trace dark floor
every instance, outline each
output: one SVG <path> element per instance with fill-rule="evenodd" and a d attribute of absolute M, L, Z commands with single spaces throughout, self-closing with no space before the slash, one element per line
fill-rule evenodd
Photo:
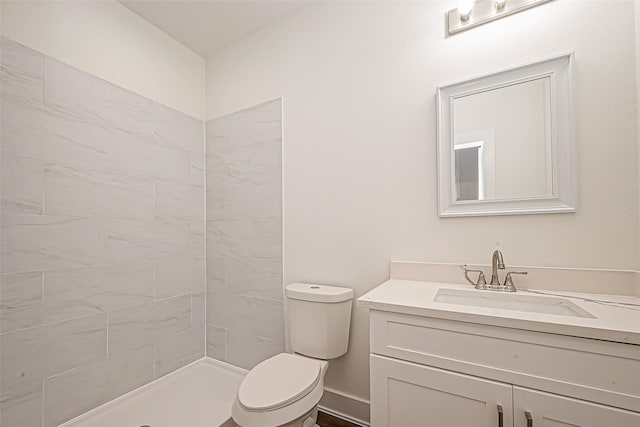
<path fill-rule="evenodd" d="M 360 426 L 333 416 L 323 412 L 319 411 L 318 416 L 317 423 L 319 427 L 360 427 Z"/>

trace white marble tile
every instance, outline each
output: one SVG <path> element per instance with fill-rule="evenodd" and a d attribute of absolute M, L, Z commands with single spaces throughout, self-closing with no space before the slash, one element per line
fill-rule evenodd
<path fill-rule="evenodd" d="M 279 301 L 283 300 L 283 263 L 281 259 L 252 259 L 251 263 L 253 272 L 251 284 L 251 291 L 243 291 L 242 293 L 247 295 Z"/>
<path fill-rule="evenodd" d="M 19 399 L 33 392 L 34 387 L 41 386 L 43 379 L 55 374 L 101 359 L 106 355 L 107 347 L 107 327 L 106 314 L 102 314 L 68 321 L 25 329 L 1 335 L 0 359 L 2 360 L 0 367 L 2 378 L 0 397 L 4 401 Z"/>
<path fill-rule="evenodd" d="M 139 178 L 108 172 L 72 168 L 48 164 L 44 170 L 44 212 L 48 215 L 65 215 L 99 217 L 149 219 L 154 219 L 154 185 Z"/>
<path fill-rule="evenodd" d="M 45 271 L 44 276 L 44 310 L 43 319 L 45 323 L 54 322 L 143 304 L 154 301 L 154 284 L 155 276 L 153 263 L 134 263 L 128 264 Z"/>
<path fill-rule="evenodd" d="M 185 295 L 135 307 L 109 312 L 109 355 L 120 353 L 153 343 L 160 338 L 191 328 L 191 295 Z"/>
<path fill-rule="evenodd" d="M 207 356 L 218 360 L 225 361 L 225 338 L 226 330 L 222 328 L 211 325 L 207 325 L 206 332 L 206 354 Z"/>
<path fill-rule="evenodd" d="M 243 296 L 219 292 L 207 291 L 207 324 L 233 330 L 238 330 L 251 331 L 253 323 L 252 306 L 250 299 Z"/>
<path fill-rule="evenodd" d="M 117 139 L 111 140 L 107 149 L 108 157 L 108 164 L 110 169 L 126 174 L 150 178 L 161 181 L 186 184 L 191 184 L 191 161 L 189 152 L 158 144 L 141 138 L 133 140 Z"/>
<path fill-rule="evenodd" d="M 209 291 L 207 295 L 207 324 L 212 325 L 234 331 L 243 331 L 269 338 L 275 341 L 284 342 L 283 331 L 284 326 L 282 302 L 225 293 Z"/>
<path fill-rule="evenodd" d="M 252 256 L 258 258 L 271 258 L 282 259 L 282 219 L 275 219 L 277 220 L 253 221 L 253 233 Z"/>
<path fill-rule="evenodd" d="M 2 271 L 7 273 L 105 264 L 107 228 L 105 220 L 97 218 L 79 218 L 55 216 L 15 215 L 3 215 L 1 228 L 2 234 L 1 244 L 2 266 Z"/>
<path fill-rule="evenodd" d="M 4 274 L 0 275 L 0 333 L 9 332 L 24 328 L 41 325 L 43 316 L 43 276 L 42 272 L 29 272 L 25 273 Z"/>
<path fill-rule="evenodd" d="M 282 182 L 281 100 L 277 100 L 206 123 L 207 187 L 207 313 L 208 335 L 208 354 L 249 368 L 260 360 L 281 351 L 283 338 L 282 289 Z M 252 353 L 251 358 L 244 353 Z"/>
<path fill-rule="evenodd" d="M 154 102 L 154 118 L 155 122 L 154 129 L 155 140 L 159 143 L 202 155 L 204 154 L 204 124 L 203 122 L 160 104 Z"/>
<path fill-rule="evenodd" d="M 7 395 L 0 399 L 0 424 L 4 427 L 42 427 L 42 408 L 43 406 L 42 385 L 40 381 L 28 390 L 24 390 L 16 396 Z"/>
<path fill-rule="evenodd" d="M 199 187 L 204 190 L 206 183 L 206 164 L 204 155 L 198 155 L 190 154 L 191 176 L 190 184 Z"/>
<path fill-rule="evenodd" d="M 217 221 L 224 220 L 225 196 L 225 192 L 224 187 L 207 187 L 206 192 L 206 221 Z"/>
<path fill-rule="evenodd" d="M 205 324 L 200 327 L 191 329 L 166 336 L 158 340 L 155 346 L 155 377 L 158 378 L 176 370 L 198 359 L 204 357 L 205 353 Z"/>
<path fill-rule="evenodd" d="M 36 160 L 5 155 L 0 155 L 0 171 L 1 175 L 0 188 L 0 209 L 3 213 L 22 214 L 42 214 L 43 210 L 43 163 Z"/>
<path fill-rule="evenodd" d="M 252 318 L 251 332 L 256 335 L 269 338 L 280 343 L 284 343 L 284 324 L 283 305 L 281 301 L 274 301 L 256 298 L 250 298 Z"/>
<path fill-rule="evenodd" d="M 0 37 L 0 70 L 1 90 L 2 98 L 20 99 L 32 103 L 41 103 L 43 96 L 43 87 L 44 57 L 39 53 L 25 47 L 5 37 Z"/>
<path fill-rule="evenodd" d="M 191 327 L 191 295 L 186 295 L 154 302 L 154 321 L 156 324 L 155 329 L 154 338 L 157 339 L 170 334 L 187 329 Z"/>
<path fill-rule="evenodd" d="M 227 234 L 228 224 L 225 222 L 207 222 L 206 227 L 206 253 L 207 257 L 218 258 L 224 258 L 228 251 L 225 242 L 226 242 L 225 237 Z"/>
<path fill-rule="evenodd" d="M 282 185 L 281 181 L 272 181 L 264 184 L 252 184 L 254 183 L 232 185 L 225 188 L 224 199 L 225 201 L 224 214 L 225 219 L 233 220 L 252 219 L 256 220 L 281 218 L 282 214 Z"/>
<path fill-rule="evenodd" d="M 226 116 L 221 118 L 215 119 L 206 122 L 205 126 L 206 134 L 211 136 L 213 138 L 224 138 L 226 130 Z"/>
<path fill-rule="evenodd" d="M 53 427 L 58 425 L 152 380 L 154 371 L 153 361 L 154 351 L 151 345 L 120 355 L 112 356 L 79 368 L 46 379 L 44 383 L 44 427 Z"/>
<path fill-rule="evenodd" d="M 225 361 L 240 367 L 247 369 L 251 369 L 260 362 L 284 351 L 284 346 L 281 342 L 277 342 L 270 339 L 242 331 L 226 331 L 226 348 Z"/>
<path fill-rule="evenodd" d="M 114 263 L 133 261 L 154 260 L 164 259 L 177 256 L 188 256 L 190 249 L 190 227 L 188 223 L 173 221 L 151 221 L 124 219 L 108 219 L 107 248 L 108 258 Z"/>
<path fill-rule="evenodd" d="M 205 262 L 204 258 L 182 257 L 184 258 L 174 257 L 156 263 L 156 299 L 161 299 L 191 293 L 204 291 L 206 286 L 205 279 Z"/>
<path fill-rule="evenodd" d="M 206 265 L 207 286 L 207 290 L 222 292 L 227 290 L 226 279 L 226 274 L 225 257 L 219 257 L 207 256 Z"/>
<path fill-rule="evenodd" d="M 227 256 L 225 260 L 225 287 L 229 292 L 245 296 L 262 298 L 274 300 L 282 300 L 282 261 L 277 259 L 272 259 L 268 260 L 251 258 L 240 258 L 231 256 Z"/>
<path fill-rule="evenodd" d="M 106 81 L 45 56 L 44 87 L 44 104 L 52 108 L 66 111 L 77 117 L 81 117 L 90 122 L 153 138 L 153 101 L 114 85 Z"/>
<path fill-rule="evenodd" d="M 191 294 L 191 302 L 192 328 L 203 328 L 206 323 L 206 291 Z"/>
<path fill-rule="evenodd" d="M 259 292 L 263 288 L 260 286 L 255 287 L 252 280 L 254 273 L 251 263 L 251 258 L 234 256 L 229 255 L 225 257 L 225 262 L 224 266 L 225 270 L 225 285 L 229 292 L 236 294 L 242 294 L 248 296 L 254 296 L 254 293 Z"/>
<path fill-rule="evenodd" d="M 203 188 L 190 185 L 185 185 L 166 182 L 160 182 L 156 184 L 156 199 L 155 210 L 157 218 L 188 221 L 200 221 L 204 220 L 205 212 L 205 197 Z"/>
<path fill-rule="evenodd" d="M 234 147 L 253 144 L 263 142 L 268 142 L 281 141 L 282 135 L 282 123 L 281 100 L 279 99 L 227 116 L 225 131 L 225 142 L 227 146 Z"/>
<path fill-rule="evenodd" d="M 237 147 L 227 150 L 224 155 L 225 160 L 224 165 L 224 185 L 230 185 L 248 183 L 253 183 L 260 184 L 280 179 L 282 175 L 282 160 L 281 141 L 273 141 L 269 142 L 259 143 Z"/>
<path fill-rule="evenodd" d="M 150 303 L 142 305 L 110 312 L 108 321 L 109 323 L 108 350 L 110 355 L 122 353 L 144 346 L 153 344 L 156 324 L 155 319 L 154 303 Z"/>
<path fill-rule="evenodd" d="M 224 229 L 223 240 L 223 244 L 226 250 L 226 255 L 232 255 L 238 257 L 249 257 L 252 255 L 253 225 L 251 221 L 245 220 L 240 221 L 226 221 L 226 226 Z"/>
<path fill-rule="evenodd" d="M 224 187 L 224 213 L 223 215 L 225 219 L 238 220 L 256 219 L 254 210 L 256 205 L 255 200 L 255 196 L 257 191 L 258 185 L 254 184 L 240 184 L 231 186 Z"/>
<path fill-rule="evenodd" d="M 220 187 L 224 186 L 227 166 L 226 161 L 226 152 L 221 146 L 215 145 L 211 146 L 211 147 L 207 153 L 206 158 L 206 187 L 209 188 Z"/>
<path fill-rule="evenodd" d="M 2 125 L 1 134 L 2 142 L 0 149 L 3 153 L 32 158 L 63 165 L 100 170 L 107 167 L 107 147 L 110 140 L 117 139 L 128 141 L 139 139 L 141 137 L 114 129 L 91 123 L 82 118 L 72 116 L 64 112 L 51 110 L 43 106 L 35 106 L 19 102 L 12 102 L 3 98 L 1 116 Z"/>
<path fill-rule="evenodd" d="M 206 225 L 204 221 L 199 221 L 195 222 L 190 222 L 190 256 L 195 257 L 205 257 L 206 235 Z"/>

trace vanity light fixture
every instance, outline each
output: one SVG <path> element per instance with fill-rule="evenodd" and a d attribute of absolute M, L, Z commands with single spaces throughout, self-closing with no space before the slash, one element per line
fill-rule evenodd
<path fill-rule="evenodd" d="M 447 14 L 446 18 L 447 22 L 447 34 L 452 35 L 478 26 L 531 8 L 553 0 L 461 0 L 458 8 L 450 10 Z"/>

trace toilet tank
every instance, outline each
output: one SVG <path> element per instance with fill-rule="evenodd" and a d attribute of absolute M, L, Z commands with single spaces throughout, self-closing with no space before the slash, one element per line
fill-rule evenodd
<path fill-rule="evenodd" d="M 331 359 L 339 357 L 347 352 L 348 346 L 353 290 L 349 288 L 312 284 L 293 283 L 286 286 L 285 295 L 287 299 L 287 316 L 291 347 L 294 352 L 310 357 L 322 359 Z"/>

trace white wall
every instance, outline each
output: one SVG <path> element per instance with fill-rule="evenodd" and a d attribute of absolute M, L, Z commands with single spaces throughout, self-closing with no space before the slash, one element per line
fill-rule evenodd
<path fill-rule="evenodd" d="M 92 1 L 43 1 L 2 1 L 1 26 L 2 35 L 42 53 L 196 118 L 204 120 L 205 104 L 204 92 L 205 76 L 205 60 L 122 5 L 112 0 Z"/>
<path fill-rule="evenodd" d="M 637 137 L 638 149 L 637 155 L 638 163 L 637 190 L 638 194 L 638 211 L 640 212 L 640 106 L 640 30 L 640 1 L 635 1 L 635 42 L 636 50 L 635 54 L 636 62 L 636 88 L 638 101 L 636 105 L 636 111 L 638 118 L 638 139 Z M 637 294 L 640 295 L 640 274 L 638 274 Z M 639 230 L 638 234 L 639 246 L 640 246 L 640 213 L 638 216 L 639 225 L 637 230 Z M 640 267 L 640 249 L 637 253 L 638 259 L 638 264 Z"/>
<path fill-rule="evenodd" d="M 638 178 L 634 7 L 631 1 L 556 1 L 446 39 L 443 14 L 458 4 L 454 0 L 441 2 L 363 2 L 324 3 L 307 9 L 210 57 L 207 62 L 207 120 L 277 97 L 283 96 L 284 204 L 284 283 L 299 280 L 344 284 L 354 287 L 358 296 L 387 279 L 389 259 L 487 264 L 494 247 L 501 247 L 507 264 L 635 269 L 638 262 Z M 439 219 L 437 215 L 435 87 L 571 51 L 576 51 L 576 72 L 580 202 L 576 214 Z M 356 308 L 353 319 L 350 353 L 330 367 L 327 385 L 340 391 L 368 397 L 368 312 Z"/>

